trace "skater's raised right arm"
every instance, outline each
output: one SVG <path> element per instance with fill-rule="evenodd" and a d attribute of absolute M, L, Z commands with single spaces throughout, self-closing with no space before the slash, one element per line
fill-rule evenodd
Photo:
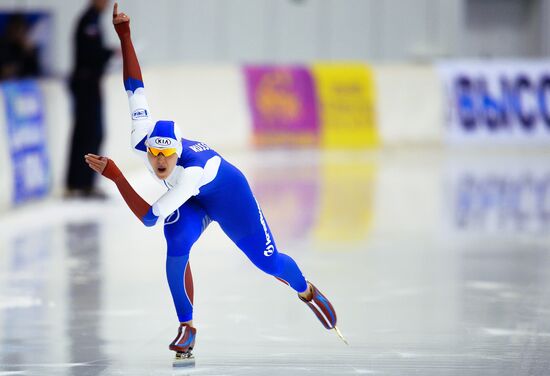
<path fill-rule="evenodd" d="M 115 2 L 113 9 L 113 24 L 119 38 L 121 45 L 123 64 L 123 78 L 124 86 L 128 96 L 132 126 L 131 136 L 132 146 L 134 150 L 143 154 L 147 152 L 142 142 L 154 125 L 151 116 L 145 93 L 141 71 L 138 59 L 132 42 L 130 28 L 130 20 L 129 16 L 122 12 L 118 14 L 118 3 Z"/>

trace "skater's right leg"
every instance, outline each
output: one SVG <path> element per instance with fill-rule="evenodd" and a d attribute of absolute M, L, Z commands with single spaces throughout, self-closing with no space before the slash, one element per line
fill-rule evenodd
<path fill-rule="evenodd" d="M 233 173 L 229 181 L 230 189 L 226 189 L 209 199 L 205 206 L 213 219 L 217 221 L 222 229 L 255 265 L 262 271 L 275 277 L 295 290 L 300 298 L 310 307 L 321 322 L 328 329 L 336 328 L 336 312 L 324 295 L 310 283 L 306 281 L 297 263 L 289 256 L 278 251 L 272 234 L 260 206 L 256 200 L 244 175 L 231 165 Z"/>
<path fill-rule="evenodd" d="M 275 277 L 295 290 L 298 294 L 299 298 L 307 304 L 325 328 L 334 329 L 337 322 L 336 312 L 329 301 L 311 282 L 306 281 L 296 262 L 289 256 L 278 251 L 272 234 L 265 218 L 259 205 L 252 197 L 248 205 L 243 205 L 236 220 L 242 220 L 253 225 L 244 227 L 250 233 L 245 236 L 238 238 L 240 234 L 236 231 L 229 233 L 225 221 L 219 222 L 222 228 L 253 263 L 261 270 Z"/>
<path fill-rule="evenodd" d="M 239 214 L 242 218 L 246 213 L 250 217 L 256 217 L 255 233 L 254 232 L 234 242 L 256 266 L 263 271 L 275 277 L 282 282 L 290 286 L 298 293 L 298 297 L 308 305 L 325 328 L 330 329 L 335 329 L 337 322 L 336 312 L 328 299 L 310 282 L 306 280 L 296 262 L 289 256 L 278 251 L 272 234 L 266 220 L 258 203 L 254 200 L 255 206 L 249 205 L 247 210 L 240 210 Z M 222 223 L 219 224 L 224 228 Z"/>

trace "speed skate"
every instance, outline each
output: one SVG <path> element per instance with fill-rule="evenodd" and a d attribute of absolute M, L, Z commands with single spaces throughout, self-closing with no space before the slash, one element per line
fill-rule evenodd
<path fill-rule="evenodd" d="M 194 366 L 195 362 L 195 359 L 192 353 L 195 344 L 196 332 L 196 328 L 194 328 L 185 323 L 181 323 L 178 329 L 178 333 L 176 337 L 172 342 L 169 347 L 169 349 L 176 352 L 176 354 L 173 362 L 173 366 L 177 367 Z"/>

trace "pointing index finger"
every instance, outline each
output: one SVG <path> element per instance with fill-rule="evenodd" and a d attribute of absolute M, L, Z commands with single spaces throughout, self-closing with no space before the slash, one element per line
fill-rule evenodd
<path fill-rule="evenodd" d="M 118 3 L 116 2 L 114 3 L 113 12 L 113 18 L 115 18 L 118 14 Z"/>

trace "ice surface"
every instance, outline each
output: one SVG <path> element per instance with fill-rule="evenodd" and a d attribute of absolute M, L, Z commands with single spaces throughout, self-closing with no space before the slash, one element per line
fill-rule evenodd
<path fill-rule="evenodd" d="M 54 199 L 2 214 L 0 222 L 0 375 L 469 375 L 547 375 L 550 368 L 550 155 L 544 152 L 387 151 L 381 152 L 251 152 L 225 155 L 248 175 L 280 249 L 293 256 L 304 272 L 332 301 L 339 315 L 339 326 L 351 345 L 346 347 L 333 332 L 326 331 L 289 288 L 257 270 L 213 224 L 192 249 L 191 260 L 195 283 L 196 366 L 191 369 L 174 369 L 168 345 L 177 333 L 177 322 L 164 274 L 165 245 L 161 228 L 147 229 L 137 221 L 116 194 L 104 203 Z M 160 192 L 145 175 L 137 174 L 131 181 L 151 200 Z"/>

